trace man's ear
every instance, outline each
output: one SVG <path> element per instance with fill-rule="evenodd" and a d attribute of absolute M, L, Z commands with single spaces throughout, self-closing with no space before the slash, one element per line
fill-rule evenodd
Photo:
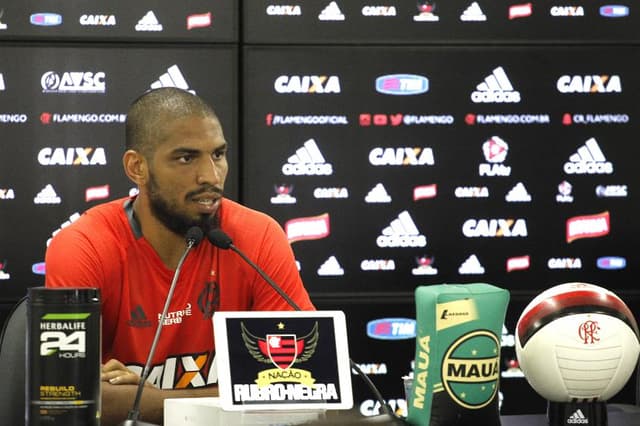
<path fill-rule="evenodd" d="M 123 165 L 125 173 L 129 179 L 140 187 L 144 186 L 147 182 L 149 174 L 148 169 L 148 164 L 146 158 L 140 153 L 134 150 L 127 150 L 123 156 Z"/>

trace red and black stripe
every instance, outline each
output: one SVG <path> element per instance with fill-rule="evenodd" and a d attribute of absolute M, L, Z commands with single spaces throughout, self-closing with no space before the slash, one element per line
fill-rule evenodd
<path fill-rule="evenodd" d="M 527 312 L 518 322 L 517 331 L 520 344 L 523 348 L 529 339 L 547 324 L 559 318 L 574 314 L 587 313 L 608 315 L 619 319 L 628 325 L 634 332 L 636 336 L 640 340 L 638 326 L 631 311 L 619 298 L 614 295 L 590 290 L 576 290 L 551 296 L 542 301 Z"/>

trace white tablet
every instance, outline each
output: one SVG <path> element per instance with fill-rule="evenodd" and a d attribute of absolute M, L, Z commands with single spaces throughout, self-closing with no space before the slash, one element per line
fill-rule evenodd
<path fill-rule="evenodd" d="M 351 375 L 345 317 L 342 311 L 292 311 L 262 312 L 251 311 L 247 312 L 216 312 L 213 317 L 220 402 L 223 410 L 306 409 L 350 409 L 353 405 Z"/>

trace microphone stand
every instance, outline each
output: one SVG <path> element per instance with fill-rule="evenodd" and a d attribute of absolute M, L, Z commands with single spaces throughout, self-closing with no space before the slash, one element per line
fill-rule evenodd
<path fill-rule="evenodd" d="M 159 322 L 156 331 L 138 386 L 133 406 L 129 412 L 126 420 L 118 424 L 118 426 L 160 426 L 158 425 L 138 420 L 140 413 L 140 406 L 142 393 L 147 379 L 150 373 L 151 365 L 163 326 L 181 270 L 182 265 L 191 249 L 201 241 L 203 234 L 200 228 L 196 227 L 191 227 L 187 233 L 187 247 L 177 265 Z"/>
<path fill-rule="evenodd" d="M 230 243 L 229 248 L 236 253 L 241 257 L 276 291 L 293 309 L 297 311 L 301 311 L 301 308 L 285 293 L 283 289 L 272 280 L 267 274 L 245 255 L 242 251 L 237 248 L 234 244 Z"/>

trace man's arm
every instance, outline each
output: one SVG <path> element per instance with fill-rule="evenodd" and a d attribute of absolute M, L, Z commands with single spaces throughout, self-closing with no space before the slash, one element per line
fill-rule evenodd
<path fill-rule="evenodd" d="M 140 408 L 141 415 L 139 420 L 155 423 L 162 426 L 163 420 L 163 411 L 164 400 L 168 398 L 199 397 L 211 397 L 218 396 L 218 390 L 217 386 L 182 390 L 164 390 L 151 386 L 145 386 L 142 394 Z M 115 426 L 127 419 L 128 412 L 132 409 L 137 390 L 137 385 L 129 384 L 113 385 L 106 381 L 101 382 L 102 390 L 102 411 L 101 426 Z"/>
<path fill-rule="evenodd" d="M 116 425 L 127 419 L 128 413 L 133 407 L 140 378 L 136 373 L 130 370 L 118 360 L 112 359 L 102 366 L 101 382 L 102 390 L 102 411 L 101 426 L 107 426 Z M 164 400 L 168 398 L 203 397 L 209 397 L 218 396 L 218 390 L 217 386 L 198 388 L 174 390 L 167 390 L 159 389 L 147 383 L 143 390 L 140 405 L 140 420 L 155 423 L 161 425 L 163 421 L 163 411 Z"/>

